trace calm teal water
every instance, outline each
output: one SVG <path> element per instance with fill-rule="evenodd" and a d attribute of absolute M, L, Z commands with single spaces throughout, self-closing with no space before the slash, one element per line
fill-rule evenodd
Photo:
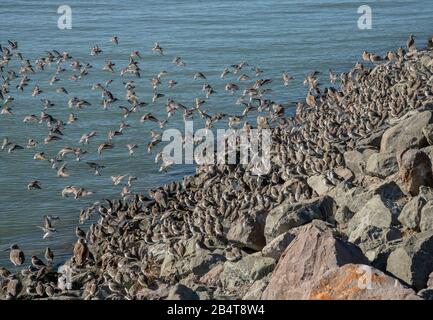
<path fill-rule="evenodd" d="M 25 250 L 28 257 L 32 254 L 42 255 L 45 247 L 50 246 L 60 261 L 69 254 L 74 238 L 74 228 L 77 224 L 79 209 L 97 200 L 118 195 L 122 186 L 112 186 L 109 176 L 128 173 L 139 177 L 131 191 L 142 192 L 151 187 L 193 172 L 193 168 L 179 165 L 163 175 L 158 173 L 158 167 L 153 163 L 154 155 L 147 154 L 145 146 L 150 138 L 149 132 L 152 126 L 140 124 L 138 120 L 143 111 L 128 118 L 131 128 L 122 136 L 114 138 L 116 148 L 108 151 L 100 159 L 96 153 L 97 145 L 106 139 L 107 132 L 118 127 L 121 116 L 117 106 L 127 102 L 121 101 L 105 111 L 97 104 L 101 94 L 88 90 L 91 84 L 113 79 L 111 90 L 119 99 L 124 100 L 124 93 L 118 72 L 113 75 L 100 71 L 105 60 L 115 61 L 117 71 L 127 63 L 127 57 L 132 50 L 139 50 L 143 56 L 141 63 L 142 79 L 137 82 L 136 92 L 143 101 L 150 102 L 152 94 L 149 79 L 163 69 L 169 72 L 167 79 L 175 79 L 179 84 L 170 91 L 163 85 L 160 91 L 186 105 L 191 105 L 195 97 L 203 96 L 201 91 L 202 81 L 194 81 L 191 76 L 197 71 L 203 71 L 217 92 L 204 107 L 211 112 L 228 112 L 239 115 L 243 110 L 234 104 L 235 98 L 224 92 L 225 81 L 219 80 L 219 75 L 225 66 L 245 60 L 265 71 L 263 77 L 274 78 L 272 99 L 280 103 L 294 102 L 306 93 L 301 81 L 309 71 L 318 70 L 326 73 L 331 68 L 337 71 L 346 70 L 359 60 L 363 49 L 381 54 L 404 44 L 409 33 L 417 34 L 419 43 L 425 44 L 427 37 L 433 33 L 433 16 L 431 0 L 404 1 L 389 0 L 373 1 L 279 1 L 275 0 L 259 1 L 165 1 L 31 1 L 1 0 L 0 5 L 0 43 L 5 44 L 9 38 L 18 40 L 20 53 L 33 61 L 46 50 L 54 49 L 70 52 L 73 57 L 91 63 L 94 67 L 86 78 L 77 82 L 68 81 L 71 71 L 62 74 L 58 85 L 65 86 L 71 94 L 91 102 L 93 106 L 75 112 L 79 120 L 65 129 L 64 140 L 11 154 L 0 152 L 0 250 L 16 242 Z M 48 98 L 57 105 L 47 112 L 66 122 L 68 113 L 66 96 L 55 93 L 56 86 L 49 86 L 48 79 L 55 73 L 52 68 L 30 76 L 32 81 L 22 95 L 12 89 L 14 117 L 0 116 L 0 138 L 7 136 L 16 143 L 24 145 L 30 136 L 42 142 L 47 133 L 46 125 L 22 123 L 24 115 L 40 113 L 39 98 Z M 72 176 L 61 179 L 44 163 L 32 160 L 33 153 L 43 151 L 52 157 L 64 146 L 78 146 L 78 140 L 82 134 L 95 129 L 99 134 L 86 149 L 90 152 L 83 160 L 97 162 L 106 166 L 101 177 L 95 177 L 85 164 L 70 160 L 67 165 Z M 61 215 L 57 237 L 45 241 L 36 225 L 41 225 L 43 214 Z M 357 7 L 369 3 L 373 11 L 373 30 L 361 31 L 357 29 Z M 57 25 L 57 6 L 68 3 L 72 8 L 73 30 L 58 30 Z M 60 193 L 65 185 L 79 185 L 95 192 L 93 196 L 79 200 L 61 198 Z M 285 69 L 296 78 L 288 89 L 282 85 L 281 74 Z M 147 110 L 163 117 L 165 97 Z M 155 41 L 159 41 L 167 53 L 163 57 L 153 54 L 150 49 Z M 25 189 L 30 180 L 40 180 L 44 189 L 30 192 Z M 180 69 L 169 63 L 176 54 L 187 63 L 186 68 Z M 126 143 L 137 143 L 139 147 L 134 157 L 127 157 Z M 36 82 L 45 92 L 37 98 L 31 97 L 30 92 Z M 99 56 L 90 57 L 90 47 L 98 43 L 104 52 Z M 169 122 L 169 127 L 183 127 L 180 115 Z M 112 35 L 117 35 L 121 43 L 116 48 L 108 42 Z M 0 265 L 10 266 L 5 252 L 0 252 Z M 226 81 L 236 81 L 233 76 Z"/>

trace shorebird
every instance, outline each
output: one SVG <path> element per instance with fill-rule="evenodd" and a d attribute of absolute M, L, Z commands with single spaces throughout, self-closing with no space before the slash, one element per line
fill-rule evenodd
<path fill-rule="evenodd" d="M 87 259 L 89 255 L 89 250 L 87 245 L 84 239 L 81 238 L 80 237 L 74 246 L 74 248 L 73 252 L 75 261 L 78 267 L 79 266 L 83 266 L 87 260 Z"/>
<path fill-rule="evenodd" d="M 35 180 L 36 181 L 30 181 L 32 182 L 28 183 L 27 188 L 29 190 L 37 189 L 41 189 L 41 187 L 40 182 Z"/>
<path fill-rule="evenodd" d="M 86 162 L 86 164 L 94 170 L 94 174 L 99 176 L 101 175 L 99 170 L 105 168 L 105 166 L 97 164 L 98 163 L 90 162 Z"/>
<path fill-rule="evenodd" d="M 25 261 L 25 256 L 23 252 L 19 247 L 18 245 L 14 244 L 10 246 L 11 247 L 7 250 L 10 250 L 10 260 L 14 266 L 18 266 L 22 265 Z"/>
<path fill-rule="evenodd" d="M 110 43 L 111 41 L 114 45 L 118 45 L 118 37 L 117 36 L 113 36 L 110 40 Z"/>
<path fill-rule="evenodd" d="M 33 267 L 37 269 L 41 269 L 42 267 L 46 267 L 46 266 L 41 259 L 40 259 L 35 255 L 34 254 L 31 258 L 31 262 Z"/>
<path fill-rule="evenodd" d="M 101 155 L 103 150 L 111 149 L 114 148 L 114 144 L 109 142 L 105 142 L 101 144 L 100 144 L 98 148 L 98 154 Z"/>
<path fill-rule="evenodd" d="M 44 216 L 44 225 L 42 226 L 36 226 L 39 228 L 43 231 L 44 235 L 43 234 L 43 239 L 45 239 L 53 236 L 57 231 L 55 228 L 53 228 L 51 221 L 47 216 Z"/>
<path fill-rule="evenodd" d="M 118 185 L 123 179 L 124 178 L 128 175 L 127 174 L 123 175 L 111 176 L 111 179 L 114 185 Z"/>

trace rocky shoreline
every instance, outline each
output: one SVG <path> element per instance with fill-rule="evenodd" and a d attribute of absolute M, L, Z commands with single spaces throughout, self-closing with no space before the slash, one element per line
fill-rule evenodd
<path fill-rule="evenodd" d="M 367 66 L 358 63 L 353 69 L 341 75 L 341 85 L 338 89 L 330 87 L 307 96 L 307 103 L 298 103 L 295 117 L 286 117 L 275 110 L 272 126 L 268 118 L 258 117 L 258 128 L 272 128 L 271 173 L 263 176 L 251 176 L 248 166 L 234 165 L 199 166 L 195 175 L 153 190 L 149 195 L 135 195 L 128 199 L 104 200 L 80 213 L 80 223 L 96 215 L 99 219 L 75 245 L 73 257 L 57 270 L 49 266 L 26 268 L 15 274 L 1 268 L 0 297 L 10 299 L 433 299 L 433 117 L 433 49 L 403 51 L 400 47 L 395 53 L 388 53 L 386 60 Z"/>

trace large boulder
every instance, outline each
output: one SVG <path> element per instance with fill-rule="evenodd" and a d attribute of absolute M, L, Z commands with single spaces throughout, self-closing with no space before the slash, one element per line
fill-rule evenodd
<path fill-rule="evenodd" d="M 419 150 L 415 149 L 408 149 L 399 154 L 398 158 L 399 168 L 399 178 L 401 182 L 401 186 L 404 191 L 409 194 L 413 196 L 418 195 L 420 186 L 433 186 L 433 180 L 432 165 L 430 160 L 428 156 L 423 152 Z"/>
<path fill-rule="evenodd" d="M 367 265 L 353 264 L 347 264 L 343 266 L 334 268 L 328 271 L 319 279 L 313 284 L 307 299 L 322 300 L 421 300 L 412 289 L 403 285 L 396 279 L 387 275 L 375 268 Z"/>
<path fill-rule="evenodd" d="M 430 274 L 433 270 L 433 231 L 429 231 L 427 232 L 422 232 L 411 236 L 401 245 L 396 248 L 388 257 L 386 270 L 401 280 L 419 290 L 425 288 Z"/>
<path fill-rule="evenodd" d="M 381 143 L 380 152 L 385 153 L 393 153 L 395 154 L 410 147 L 414 147 L 421 148 L 427 145 L 427 141 L 423 133 L 423 128 L 427 125 L 432 122 L 432 111 L 424 111 L 422 112 L 418 112 L 408 118 L 401 120 L 394 126 L 386 130 L 382 137 Z"/>
<path fill-rule="evenodd" d="M 351 187 L 346 184 L 342 183 L 337 186 L 328 193 L 333 198 L 338 207 L 346 207 L 351 212 L 355 213 L 362 209 L 365 206 L 366 202 L 376 195 L 380 195 L 383 201 L 394 202 L 404 197 L 404 195 L 399 186 L 394 182 L 381 181 L 381 182 L 370 185 L 367 190 L 361 186 L 357 187 Z"/>
<path fill-rule="evenodd" d="M 278 260 L 283 252 L 295 237 L 297 233 L 292 231 L 297 230 L 297 228 L 291 230 L 280 235 L 271 241 L 263 248 L 261 252 L 262 252 L 263 256 L 268 257 L 270 257 L 276 260 Z"/>
<path fill-rule="evenodd" d="M 199 297 L 195 291 L 188 287 L 184 285 L 180 284 L 177 284 L 171 288 L 168 295 L 167 300 L 199 300 Z"/>
<path fill-rule="evenodd" d="M 224 265 L 224 269 L 220 276 L 223 287 L 230 292 L 235 292 L 241 296 L 243 296 L 248 288 L 256 281 L 261 279 L 273 271 L 275 264 L 275 259 L 263 256 L 260 252 L 248 255 L 236 262 L 225 261 Z"/>
<path fill-rule="evenodd" d="M 287 201 L 276 207 L 269 212 L 266 219 L 265 232 L 266 242 L 268 243 L 281 234 L 293 228 L 307 223 L 315 219 L 327 220 L 332 219 L 334 210 L 334 202 L 331 197 L 325 196 L 293 204 Z"/>
<path fill-rule="evenodd" d="M 375 152 L 374 149 L 370 149 L 369 148 L 365 149 L 362 149 L 346 151 L 343 155 L 344 156 L 345 164 L 354 174 L 358 175 L 364 173 L 366 167 L 367 159 Z"/>
<path fill-rule="evenodd" d="M 402 235 L 399 229 L 395 227 L 380 228 L 375 226 L 369 226 L 362 229 L 363 232 L 358 235 L 353 243 L 358 246 L 373 266 L 381 270 L 386 269 L 387 260 L 390 254 L 401 242 Z"/>
<path fill-rule="evenodd" d="M 433 200 L 433 189 L 429 187 L 421 186 L 419 190 L 419 194 L 406 203 L 398 217 L 399 222 L 404 226 L 410 229 L 417 230 L 420 228 L 421 213 L 424 206 L 428 201 Z"/>
<path fill-rule="evenodd" d="M 364 235 L 366 230 L 370 227 L 385 228 L 389 228 L 397 217 L 393 217 L 393 213 L 391 209 L 386 206 L 382 199 L 380 195 L 375 195 L 370 199 L 360 211 L 355 214 L 349 222 L 347 231 L 349 238 L 349 242 L 355 242 L 359 239 Z"/>
<path fill-rule="evenodd" d="M 398 166 L 397 159 L 394 153 L 374 153 L 370 155 L 367 161 L 366 168 L 366 173 L 370 175 L 376 176 L 381 178 L 385 178 L 397 172 L 398 170 Z"/>
<path fill-rule="evenodd" d="M 266 244 L 266 240 L 264 236 L 265 220 L 265 215 L 262 211 L 253 216 L 249 215 L 243 215 L 232 223 L 227 234 L 227 239 L 239 243 L 243 247 L 252 249 L 258 251 L 262 249 Z"/>
<path fill-rule="evenodd" d="M 299 227 L 299 232 L 295 239 L 289 245 L 281 257 L 274 271 L 271 276 L 270 281 L 262 296 L 262 299 L 309 299 L 313 284 L 320 280 L 327 271 L 336 267 L 349 263 L 356 263 L 367 264 L 368 262 L 360 250 L 355 245 L 336 237 L 335 230 L 327 223 L 319 220 L 315 220 L 304 226 Z"/>
<path fill-rule="evenodd" d="M 421 211 L 421 215 L 420 222 L 419 226 L 421 231 L 428 231 L 433 230 L 433 200 L 429 200 L 423 207 Z"/>
<path fill-rule="evenodd" d="M 223 255 L 216 253 L 212 253 L 206 250 L 198 250 L 195 254 L 191 255 L 186 258 L 182 258 L 180 259 L 170 254 L 166 254 L 166 255 L 161 266 L 160 277 L 167 278 L 175 276 L 184 277 L 191 273 L 201 277 L 205 274 L 216 265 L 226 260 Z"/>

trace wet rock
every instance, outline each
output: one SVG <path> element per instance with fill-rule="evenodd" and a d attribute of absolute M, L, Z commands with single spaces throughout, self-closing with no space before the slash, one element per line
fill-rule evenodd
<path fill-rule="evenodd" d="M 244 293 L 241 291 L 248 289 L 254 281 L 261 279 L 270 273 L 275 268 L 275 259 L 267 257 L 263 257 L 261 253 L 259 252 L 244 257 L 240 260 L 236 262 L 230 262 L 228 261 L 224 263 L 224 270 L 221 275 L 221 281 L 224 287 L 229 291 L 235 291 L 239 292 L 242 297 Z M 246 289 L 240 289 L 240 287 L 244 287 Z"/>
<path fill-rule="evenodd" d="M 398 170 L 398 166 L 397 159 L 394 153 L 374 153 L 367 159 L 366 169 L 366 173 L 375 176 L 382 178 L 385 178 L 397 172 Z"/>
<path fill-rule="evenodd" d="M 270 257 L 276 260 L 277 261 L 280 257 L 281 255 L 287 247 L 295 237 L 297 233 L 293 231 L 297 228 L 291 230 L 280 235 L 268 243 L 262 250 L 262 254 L 266 257 Z"/>
<path fill-rule="evenodd" d="M 388 257 L 386 270 L 401 280 L 419 290 L 425 288 L 430 274 L 433 270 L 433 231 L 429 231 L 416 234 L 407 239 L 404 243 L 396 248 Z"/>
<path fill-rule="evenodd" d="M 181 284 L 177 284 L 171 288 L 168 295 L 167 300 L 199 300 L 199 297 L 195 291 L 184 285 Z"/>
<path fill-rule="evenodd" d="M 313 176 L 312 176 L 307 179 L 307 183 L 319 196 L 323 196 L 327 194 L 329 190 L 333 188 L 333 185 L 327 180 L 325 176 L 321 175 L 315 175 Z"/>
<path fill-rule="evenodd" d="M 335 230 L 328 223 L 318 220 L 314 220 L 310 224 L 300 227 L 299 233 L 296 238 L 292 241 L 283 254 L 271 276 L 269 284 L 262 295 L 262 299 L 306 299 L 310 296 L 313 284 L 321 279 L 325 272 L 336 267 L 349 263 L 361 263 L 368 264 L 367 260 L 359 249 L 355 245 L 336 237 Z"/>
<path fill-rule="evenodd" d="M 418 195 L 420 186 L 433 186 L 433 180 L 432 165 L 430 160 L 427 155 L 423 152 L 419 150 L 415 149 L 408 149 L 402 153 L 398 156 L 399 168 L 399 178 L 401 182 L 401 186 L 404 191 L 409 194 L 413 196 Z"/>
<path fill-rule="evenodd" d="M 396 279 L 387 275 L 375 268 L 367 265 L 357 264 L 346 264 L 346 265 L 329 270 L 319 279 L 313 284 L 309 295 L 305 297 L 306 299 L 319 300 L 418 300 L 420 299 L 413 290 L 403 285 Z"/>
<path fill-rule="evenodd" d="M 424 111 L 415 114 L 409 118 L 401 120 L 394 126 L 386 130 L 382 138 L 380 152 L 385 153 L 393 153 L 395 154 L 410 147 L 414 147 L 421 148 L 427 145 L 427 141 L 423 133 L 423 128 L 427 125 L 432 122 L 432 113 L 429 111 Z"/>
<path fill-rule="evenodd" d="M 334 210 L 334 202 L 331 197 L 325 196 L 326 197 L 317 198 L 302 202 L 293 204 L 286 202 L 276 207 L 270 211 L 266 219 L 265 232 L 267 243 L 281 234 L 293 228 L 307 223 L 315 219 L 327 220 L 332 219 Z"/>
<path fill-rule="evenodd" d="M 240 243 L 244 247 L 249 248 L 257 251 L 261 250 L 266 244 L 266 240 L 264 236 L 264 231 L 266 218 L 264 212 L 260 212 L 253 216 L 242 216 L 233 223 L 230 228 L 227 234 L 227 239 L 236 242 Z"/>

